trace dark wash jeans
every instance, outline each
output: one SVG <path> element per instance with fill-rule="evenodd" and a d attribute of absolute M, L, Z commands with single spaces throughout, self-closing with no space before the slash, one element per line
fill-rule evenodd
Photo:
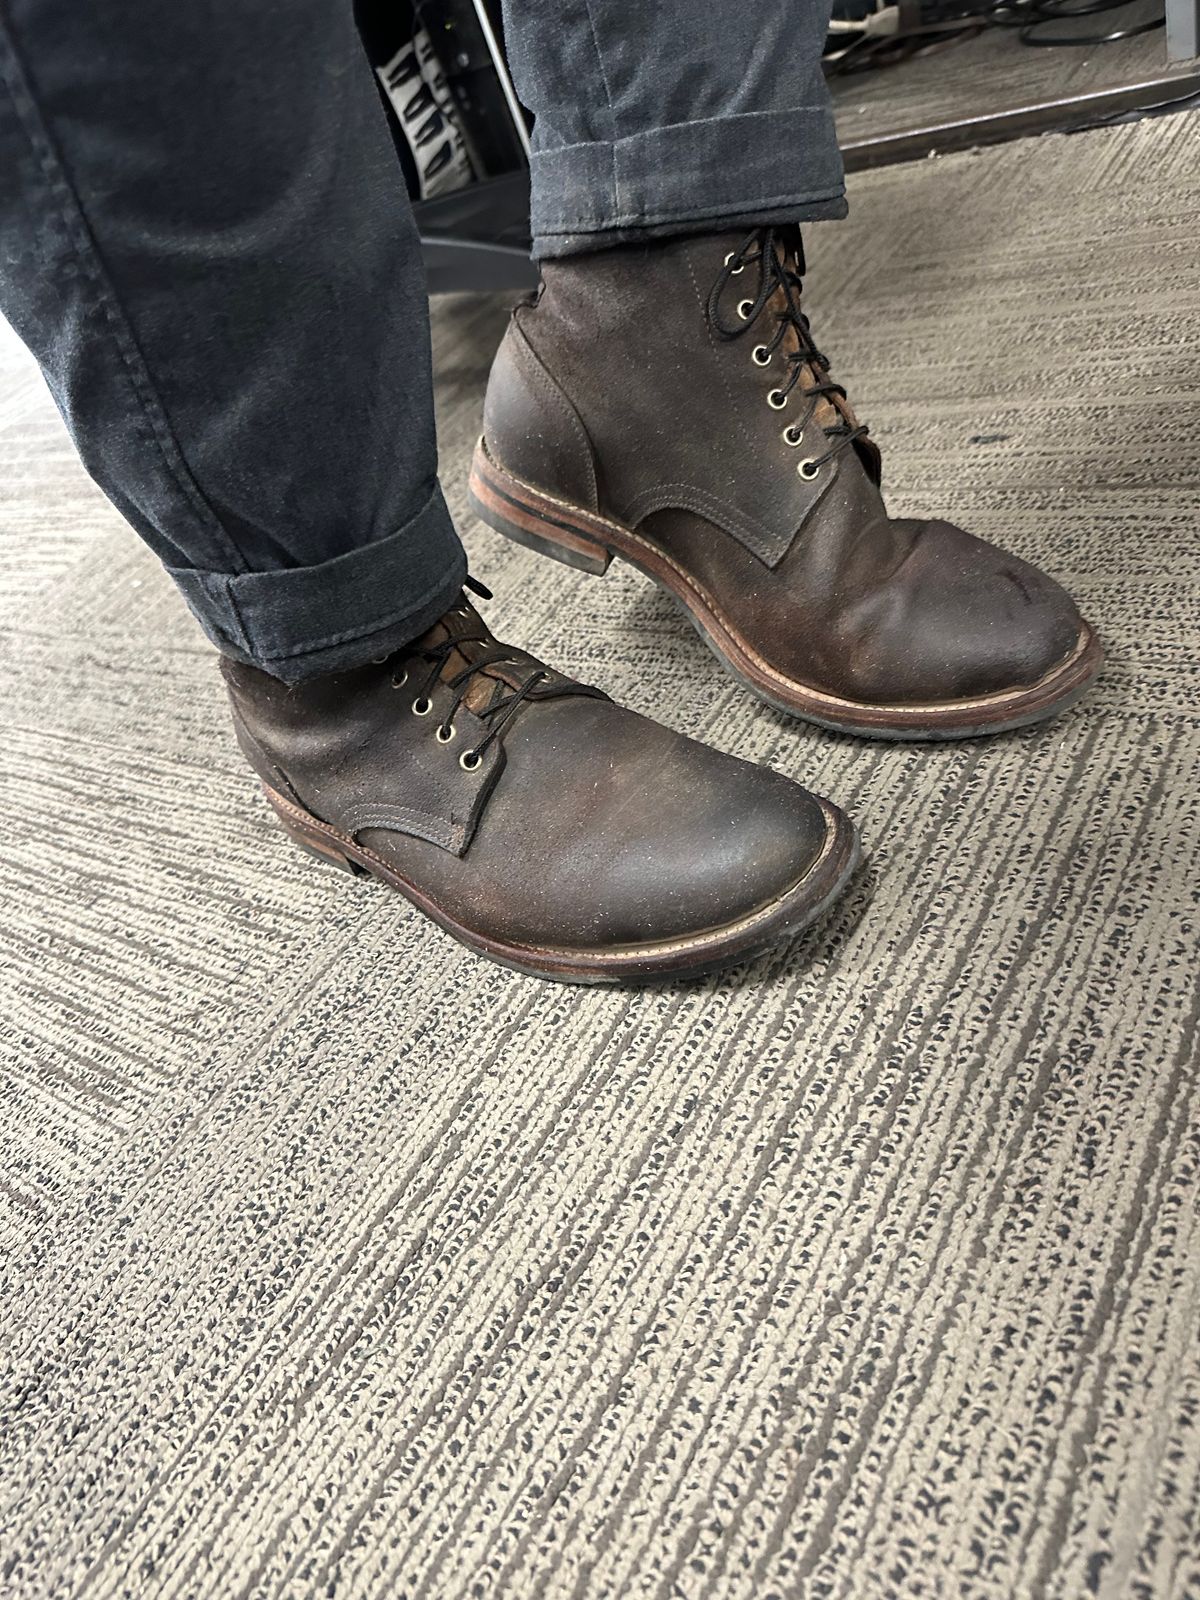
<path fill-rule="evenodd" d="M 409 642 L 455 601 L 466 562 L 438 485 L 426 295 L 418 241 L 370 68 L 356 36 L 350 0 L 0 0 L 0 308 L 36 356 L 88 471 L 161 559 L 217 648 L 290 681 L 359 664 Z M 844 214 L 843 178 L 819 59 L 830 0 L 507 0 L 508 45 L 518 92 L 536 116 L 532 170 L 535 256 L 564 255 L 672 233 Z"/>

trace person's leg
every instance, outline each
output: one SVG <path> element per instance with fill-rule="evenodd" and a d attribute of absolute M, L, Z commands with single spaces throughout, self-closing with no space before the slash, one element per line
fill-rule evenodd
<path fill-rule="evenodd" d="M 0 308 L 36 354 L 88 470 L 163 561 L 220 650 L 292 680 L 356 664 L 414 637 L 452 604 L 465 575 L 464 557 L 437 484 L 426 293 L 418 241 L 382 110 L 345 1 L 279 0 L 228 6 L 209 0 L 113 0 L 84 8 L 58 0 L 0 0 Z"/>
<path fill-rule="evenodd" d="M 747 0 L 735 5 L 706 0 L 660 0 L 639 7 L 620 0 L 504 0 L 505 33 L 515 88 L 535 117 L 531 165 L 533 253 L 540 260 L 635 240 L 746 227 L 761 222 L 839 218 L 846 212 L 842 167 L 821 60 L 831 0 Z"/>
<path fill-rule="evenodd" d="M 798 224 L 843 213 L 841 167 L 819 60 L 828 7 L 764 0 L 733 6 L 678 0 L 635 9 L 618 0 L 507 0 L 515 82 L 536 114 L 532 219 L 544 283 L 536 301 L 518 307 L 493 367 L 472 477 L 472 498 L 481 518 L 509 536 L 598 574 L 616 554 L 638 566 L 676 598 L 734 675 L 775 706 L 844 731 L 908 738 L 964 736 L 1019 725 L 1062 710 L 1099 670 L 1101 649 L 1065 592 L 1032 567 L 946 523 L 890 520 L 880 499 L 880 458 L 813 341 L 800 301 L 804 263 Z"/>
<path fill-rule="evenodd" d="M 709 750 L 631 713 L 494 639 L 461 592 L 465 563 L 437 486 L 426 305 L 417 244 L 374 86 L 350 25 L 350 5 L 329 0 L 260 0 L 256 6 L 218 6 L 211 0 L 120 0 L 78 11 L 61 0 L 0 0 L 0 303 L 36 353 L 91 472 L 165 562 L 220 650 L 238 739 L 287 832 L 312 854 L 392 885 L 471 947 L 534 973 L 596 981 L 710 970 L 790 934 L 816 916 L 844 885 L 857 859 L 854 829 L 840 812 L 783 777 Z"/>

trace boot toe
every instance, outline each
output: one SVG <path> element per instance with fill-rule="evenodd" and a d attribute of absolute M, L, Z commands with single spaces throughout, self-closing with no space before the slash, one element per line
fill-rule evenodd
<path fill-rule="evenodd" d="M 518 814 L 502 782 L 471 852 L 479 858 L 504 850 L 507 858 L 495 868 L 508 882 L 506 916 L 512 936 L 599 948 L 686 938 L 736 922 L 794 889 L 820 858 L 839 814 L 793 781 L 767 769 L 712 750 L 608 702 L 538 707 L 513 732 L 510 760 L 520 761 L 548 802 L 537 818 Z"/>
<path fill-rule="evenodd" d="M 878 595 L 865 635 L 870 642 L 862 657 L 869 670 L 860 686 L 865 698 L 914 702 L 965 699 L 1024 689 L 1039 683 L 1076 650 L 1085 626 L 1072 598 L 1058 583 L 1030 564 L 947 523 L 934 522 L 919 527 L 901 572 Z"/>
<path fill-rule="evenodd" d="M 646 815 L 646 826 L 621 849 L 609 855 L 594 878 L 595 904 L 607 940 L 618 942 L 671 939 L 734 923 L 787 894 L 807 875 L 823 851 L 831 824 L 831 813 L 799 785 L 771 771 L 725 757 L 720 774 L 695 771 L 685 757 L 673 763 L 676 800 Z"/>

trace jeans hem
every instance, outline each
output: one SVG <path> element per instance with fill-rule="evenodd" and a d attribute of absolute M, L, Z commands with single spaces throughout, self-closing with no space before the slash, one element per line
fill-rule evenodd
<path fill-rule="evenodd" d="M 453 604 L 466 576 L 466 557 L 437 484 L 420 511 L 391 535 L 312 566 L 265 572 L 226 574 L 179 568 L 167 569 L 210 639 L 229 657 L 257 666 L 288 683 L 360 666 L 376 656 L 402 647 L 424 632 Z"/>
<path fill-rule="evenodd" d="M 533 251 L 536 257 L 598 247 L 606 237 L 613 243 L 703 229 L 765 214 L 784 220 L 806 221 L 845 214 L 844 177 L 832 119 L 826 106 L 803 106 L 787 110 L 735 115 L 667 125 L 624 138 L 535 150 L 531 159 Z M 561 213 L 563 195 L 576 200 L 574 215 Z M 781 185 L 781 174 L 793 180 Z"/>

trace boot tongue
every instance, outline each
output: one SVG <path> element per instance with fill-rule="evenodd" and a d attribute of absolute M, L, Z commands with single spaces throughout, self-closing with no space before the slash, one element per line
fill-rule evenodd
<path fill-rule="evenodd" d="M 789 298 L 798 311 L 802 310 L 801 291 L 794 282 L 787 285 L 781 283 L 774 289 L 747 336 L 757 344 L 768 344 L 775 337 L 779 318 L 786 318 L 785 331 L 776 352 L 782 358 L 807 354 L 799 328 L 790 313 Z M 806 269 L 800 226 L 788 225 L 758 231 L 758 249 L 767 250 L 770 238 L 783 271 L 798 280 L 803 280 Z M 756 274 L 769 269 L 763 264 L 747 261 L 745 271 L 731 274 L 722 292 L 723 307 L 730 307 L 747 298 L 754 300 L 761 280 Z M 834 427 L 844 422 L 853 427 L 858 425 L 850 405 L 837 396 L 823 395 L 818 397 L 814 411 L 814 419 L 820 427 Z M 810 389 L 829 379 L 827 374 L 809 358 L 802 362 L 799 380 L 791 392 L 800 399 L 800 389 Z M 746 234 L 730 234 L 717 236 L 716 243 L 728 264 L 730 254 L 746 246 Z"/>
<path fill-rule="evenodd" d="M 487 710 L 498 700 L 521 688 L 533 672 L 539 671 L 545 675 L 530 693 L 531 700 L 567 693 L 598 693 L 549 668 L 529 654 L 515 647 L 503 646 L 505 659 L 488 661 L 463 684 L 463 702 L 476 716 Z M 477 664 L 486 653 L 497 648 L 498 643 L 473 605 L 462 595 L 457 605 L 445 614 L 412 647 L 418 651 L 440 649 L 451 639 L 455 643 L 439 673 L 441 680 L 447 682 Z"/>
<path fill-rule="evenodd" d="M 823 395 L 818 398 L 813 417 L 821 427 L 833 427 L 846 420 L 853 426 L 857 425 L 847 404 L 844 413 L 836 396 Z M 794 239 L 780 240 L 781 245 L 786 243 L 786 253 L 781 251 L 784 269 L 801 278 L 806 267 L 798 229 L 794 233 Z M 827 373 L 807 359 L 803 364 L 798 387 L 811 388 L 826 380 Z M 789 319 L 780 350 L 789 355 L 800 353 L 802 349 L 800 333 L 794 322 Z M 784 286 L 779 286 L 768 301 L 766 314 L 772 316 L 785 314 L 788 310 L 788 299 Z M 802 311 L 801 291 L 792 285 L 792 297 Z"/>
<path fill-rule="evenodd" d="M 849 401 L 844 396 L 832 394 L 819 396 L 814 411 L 814 419 L 820 427 L 829 428 L 844 424 L 853 429 L 859 426 L 858 419 Z M 787 230 L 778 241 L 784 269 L 802 280 L 806 270 L 806 265 L 799 227 Z M 854 441 L 854 448 L 870 475 L 879 482 L 879 452 L 873 442 L 864 437 Z M 827 380 L 830 374 L 809 360 L 804 360 L 798 387 L 809 388 Z M 790 355 L 802 350 L 800 331 L 790 318 L 780 349 Z M 770 296 L 764 315 L 773 317 L 787 312 L 788 307 L 786 290 L 781 286 Z M 791 289 L 795 303 L 803 311 L 801 292 L 793 283 Z"/>

